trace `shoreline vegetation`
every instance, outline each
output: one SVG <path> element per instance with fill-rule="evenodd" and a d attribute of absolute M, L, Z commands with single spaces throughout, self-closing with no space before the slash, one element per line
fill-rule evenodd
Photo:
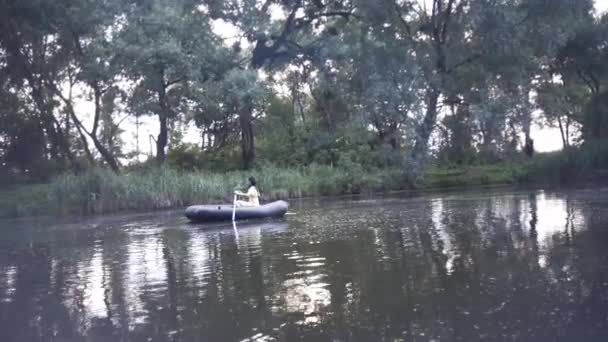
<path fill-rule="evenodd" d="M 366 168 L 356 165 L 347 168 L 313 164 L 309 166 L 297 168 L 281 168 L 270 165 L 262 166 L 252 171 L 213 172 L 209 171 L 181 171 L 167 167 L 135 170 L 118 175 L 106 168 L 94 168 L 77 175 L 70 173 L 62 174 L 48 184 L 26 185 L 7 190 L 0 191 L 0 218 L 11 218 L 42 215 L 61 216 L 95 215 L 123 212 L 150 211 L 181 208 L 193 204 L 231 202 L 233 190 L 244 186 L 244 181 L 250 175 L 255 175 L 260 185 L 263 201 L 309 197 L 381 193 L 408 190 L 439 190 L 443 189 L 507 185 L 536 185 L 545 186 L 587 181 L 608 180 L 608 155 L 606 147 L 593 150 L 580 148 L 557 152 L 540 154 L 529 160 L 516 162 L 510 161 L 482 165 L 450 166 L 431 164 L 422 180 L 415 184 L 406 181 L 407 177 L 399 168 Z"/>
<path fill-rule="evenodd" d="M 83 215 L 179 208 L 195 203 L 232 202 L 232 192 L 252 174 L 258 178 L 264 201 L 301 197 L 510 184 L 540 186 L 608 179 L 608 115 L 608 13 L 597 13 L 592 0 L 553 0 L 491 1 L 435 0 L 427 7 L 415 1 L 251 1 L 241 7 L 242 1 L 162 1 L 158 0 L 52 1 L 20 0 L 0 3 L 0 88 L 0 217 Z M 535 153 L 561 143 L 548 138 L 551 128 L 561 139 L 562 153 Z"/>

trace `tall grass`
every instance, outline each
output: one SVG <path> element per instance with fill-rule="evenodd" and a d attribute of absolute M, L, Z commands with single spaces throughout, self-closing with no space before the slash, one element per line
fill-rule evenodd
<path fill-rule="evenodd" d="M 6 192 L 0 192 L 0 217 L 36 215 L 72 215 L 177 208 L 196 203 L 231 202 L 234 189 L 244 190 L 247 178 L 252 174 L 257 178 L 263 201 L 307 196 L 349 194 L 403 189 L 407 187 L 403 172 L 398 168 L 376 169 L 366 169 L 355 162 L 337 167 L 314 164 L 299 168 L 277 168 L 271 165 L 265 165 L 254 171 L 248 172 L 238 171 L 222 173 L 201 171 L 197 172 L 182 172 L 167 168 L 155 168 L 139 170 L 117 175 L 106 169 L 93 169 L 80 175 L 66 174 L 58 177 L 49 184 L 29 186 Z M 436 188 L 529 182 L 561 182 L 593 178 L 606 180 L 608 173 L 608 144 L 597 144 L 556 153 L 540 155 L 526 162 L 507 162 L 491 165 L 466 166 L 454 168 L 431 167 L 419 187 Z"/>
<path fill-rule="evenodd" d="M 517 183 L 522 181 L 526 172 L 526 164 L 513 162 L 504 162 L 496 164 L 484 165 L 464 166 L 448 168 L 432 167 L 428 170 L 422 186 L 428 188 L 441 188 L 470 186 L 507 185 Z"/>
<path fill-rule="evenodd" d="M 606 173 L 608 170 L 608 141 L 597 141 L 599 142 L 588 143 L 580 147 L 572 147 L 562 151 L 544 154 L 539 156 L 527 166 L 525 177 L 527 181 L 539 182 L 562 183 L 570 183 L 584 181 L 607 181 Z"/>
<path fill-rule="evenodd" d="M 61 175 L 49 184 L 27 187 L 0 196 L 0 216 L 20 216 L 45 214 L 58 215 L 70 215 L 93 214 L 127 211 L 148 210 L 183 207 L 191 204 L 232 201 L 232 192 L 236 189 L 245 190 L 247 179 L 250 175 L 254 175 L 258 181 L 263 201 L 315 195 L 332 195 L 376 191 L 396 188 L 396 180 L 400 179 L 398 170 L 372 170 L 335 168 L 327 166 L 312 165 L 308 167 L 296 169 L 281 169 L 271 166 L 266 166 L 251 172 L 237 171 L 224 173 L 200 172 L 190 172 L 186 173 L 167 168 L 143 170 L 117 175 L 106 169 L 92 169 L 80 175 L 68 174 Z"/>

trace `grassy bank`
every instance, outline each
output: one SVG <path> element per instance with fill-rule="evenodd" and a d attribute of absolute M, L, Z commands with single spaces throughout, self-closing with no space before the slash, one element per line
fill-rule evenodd
<path fill-rule="evenodd" d="M 237 188 L 243 190 L 247 178 L 253 174 L 258 180 L 263 200 L 320 195 L 332 195 L 390 190 L 399 189 L 403 178 L 398 170 L 376 170 L 366 171 L 356 168 L 346 170 L 322 166 L 313 166 L 299 169 L 282 169 L 266 167 L 250 172 L 235 172 L 221 173 L 193 172 L 185 173 L 170 169 L 162 169 L 138 171 L 117 175 L 105 169 L 95 169 L 79 176 L 68 174 L 59 177 L 49 184 L 22 187 L 16 190 L 0 193 L 0 217 L 11 217 L 33 215 L 74 215 L 175 208 L 197 203 L 232 201 L 232 192 Z"/>
<path fill-rule="evenodd" d="M 527 171 L 527 164 L 509 163 L 504 163 L 485 165 L 464 166 L 447 168 L 437 167 L 436 166 L 429 168 L 421 187 L 434 189 L 437 188 L 464 187 L 494 185 L 507 185 L 524 182 Z"/>
<path fill-rule="evenodd" d="M 196 203 L 231 202 L 234 188 L 244 188 L 246 179 L 252 174 L 257 177 L 264 200 L 309 196 L 380 192 L 392 190 L 403 190 L 411 187 L 405 180 L 404 174 L 398 169 L 366 169 L 354 163 L 347 168 L 337 168 L 316 165 L 295 169 L 283 169 L 267 166 L 251 172 L 232 172 L 222 173 L 200 172 L 181 172 L 171 169 L 156 169 L 133 171 L 118 176 L 106 169 L 95 169 L 77 176 L 68 174 L 59 177 L 49 184 L 22 187 L 15 190 L 0 192 L 0 217 L 13 217 L 35 215 L 75 215 L 177 208 Z M 431 166 L 419 188 L 431 189 L 524 183 L 543 184 L 591 180 L 608 181 L 608 147 L 599 145 L 594 148 L 576 149 L 555 153 L 539 155 L 532 160 L 484 165 L 449 167 Z"/>

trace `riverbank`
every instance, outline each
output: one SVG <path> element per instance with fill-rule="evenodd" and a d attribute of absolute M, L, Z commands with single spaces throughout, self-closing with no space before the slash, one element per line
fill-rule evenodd
<path fill-rule="evenodd" d="M 262 199 L 266 201 L 292 198 L 367 193 L 412 189 L 401 170 L 396 169 L 377 169 L 367 170 L 355 167 L 347 170 L 325 166 L 312 166 L 298 169 L 285 169 L 266 167 L 250 172 L 241 171 L 224 173 L 196 172 L 182 172 L 168 168 L 153 170 L 135 171 L 119 175 L 105 169 L 94 169 L 80 175 L 65 174 L 48 184 L 24 186 L 0 193 L 0 217 L 15 217 L 35 215 L 82 215 L 177 208 L 196 203 L 231 202 L 234 189 L 243 189 L 247 178 L 252 174 L 257 178 L 262 194 Z M 416 188 L 430 188 L 513 183 L 519 171 L 514 168 L 495 165 L 454 169 L 430 168 L 425 181 Z"/>
<path fill-rule="evenodd" d="M 434 189 L 496 185 L 530 184 L 537 185 L 555 184 L 576 180 L 607 180 L 608 170 L 600 166 L 607 165 L 608 155 L 599 154 L 599 159 L 578 151 L 539 155 L 532 160 L 516 162 L 504 162 L 488 165 L 455 166 L 451 167 L 430 166 L 422 182 L 412 186 L 407 180 L 402 170 L 396 168 L 380 169 L 366 169 L 355 164 L 349 169 L 315 165 L 294 169 L 286 169 L 267 166 L 251 172 L 238 171 L 225 173 L 197 172 L 182 172 L 168 168 L 133 171 L 117 175 L 106 169 L 94 169 L 79 175 L 68 174 L 60 176 L 48 184 L 24 186 L 8 191 L 0 192 L 0 218 L 42 215 L 56 216 L 101 214 L 131 211 L 145 211 L 185 207 L 196 203 L 231 202 L 234 189 L 243 189 L 247 178 L 253 174 L 258 180 L 264 201 L 304 197 L 386 192 L 413 189 Z"/>

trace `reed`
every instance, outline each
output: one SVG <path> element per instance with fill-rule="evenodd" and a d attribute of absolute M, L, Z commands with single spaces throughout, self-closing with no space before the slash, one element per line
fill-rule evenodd
<path fill-rule="evenodd" d="M 371 170 L 334 168 L 329 166 L 312 165 L 308 167 L 288 169 L 265 165 L 254 171 L 237 171 L 218 173 L 201 171 L 193 172 L 182 172 L 168 168 L 138 170 L 118 175 L 104 168 L 96 168 L 79 175 L 65 174 L 58 177 L 48 184 L 26 187 L 0 195 L 0 216 L 55 215 L 83 215 L 130 211 L 154 210 L 183 207 L 195 203 L 203 203 L 231 201 L 231 195 L 235 189 L 245 190 L 247 179 L 251 174 L 257 178 L 262 197 L 266 201 L 316 195 L 333 195 L 376 191 L 385 189 L 387 180 L 394 178 L 388 175 L 386 170 Z"/>
<path fill-rule="evenodd" d="M 365 168 L 358 164 L 353 163 L 337 167 L 315 164 L 297 168 L 279 168 L 272 165 L 263 165 L 253 171 L 212 172 L 208 171 L 184 172 L 169 168 L 144 168 L 117 175 L 105 168 L 95 168 L 79 175 L 65 174 L 58 177 L 48 184 L 26 186 L 10 191 L 0 192 L 0 217 L 12 217 L 36 215 L 78 215 L 99 214 L 126 211 L 139 211 L 178 208 L 197 203 L 231 202 L 234 189 L 245 190 L 247 178 L 252 175 L 257 178 L 263 201 L 308 196 L 354 194 L 406 189 L 410 186 L 401 170 L 397 168 Z M 541 155 L 526 161 L 459 167 L 431 167 L 419 187 L 428 188 L 463 187 L 496 184 L 536 183 L 592 178 L 605 179 L 608 172 L 608 144 L 599 144 L 588 147 Z"/>

